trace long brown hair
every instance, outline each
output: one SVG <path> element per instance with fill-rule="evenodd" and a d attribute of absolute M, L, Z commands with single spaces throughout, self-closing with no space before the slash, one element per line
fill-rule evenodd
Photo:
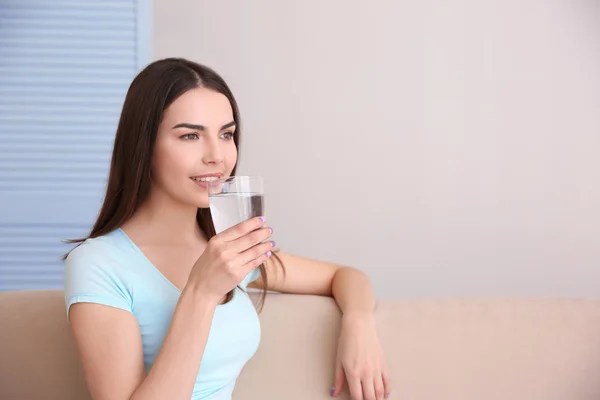
<path fill-rule="evenodd" d="M 237 127 L 232 138 L 237 148 L 239 161 L 241 125 L 238 105 L 230 89 L 222 77 L 209 67 L 181 58 L 168 58 L 153 62 L 144 68 L 133 80 L 126 95 L 115 138 L 106 192 L 101 209 L 88 237 L 66 241 L 80 244 L 89 238 L 93 238 L 107 234 L 118 228 L 133 216 L 143 202 L 147 199 L 150 192 L 151 182 L 150 170 L 157 135 L 164 111 L 179 97 L 189 90 L 202 87 L 217 91 L 227 97 L 233 110 L 233 117 Z M 210 210 L 206 208 L 199 208 L 196 217 L 198 225 L 208 239 L 216 235 Z M 267 275 L 265 265 L 260 265 L 260 270 L 264 284 L 260 301 L 261 309 L 266 296 Z M 227 301 L 231 300 L 232 292 L 228 292 Z M 273 255 L 281 265 L 281 260 L 274 253 Z M 230 175 L 235 175 L 236 166 Z"/>

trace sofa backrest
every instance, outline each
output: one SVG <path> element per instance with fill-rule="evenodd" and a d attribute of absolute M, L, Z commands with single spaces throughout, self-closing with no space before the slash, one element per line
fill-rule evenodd
<path fill-rule="evenodd" d="M 389 367 L 393 385 L 392 398 L 416 400 L 435 399 L 460 400 L 600 400 L 600 300 L 526 299 L 448 300 L 381 301 L 376 312 L 376 322 Z M 262 338 L 260 348 L 241 374 L 234 392 L 234 399 L 253 400 L 287 399 L 329 399 L 340 324 L 340 312 L 332 299 L 318 296 L 285 295 L 270 293 L 261 314 Z M 67 322 L 61 291 L 0 292 L 0 400 L 36 399 L 85 400 L 89 398 L 77 354 Z"/>
<path fill-rule="evenodd" d="M 0 400 L 49 399 L 82 400 L 90 399 L 79 363 L 77 351 L 67 322 L 62 291 L 24 291 L 20 292 L 0 292 Z"/>

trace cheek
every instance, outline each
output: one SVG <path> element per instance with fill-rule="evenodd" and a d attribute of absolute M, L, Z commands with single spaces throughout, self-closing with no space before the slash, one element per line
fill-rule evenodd
<path fill-rule="evenodd" d="M 167 146 L 163 145 L 157 147 L 155 153 L 153 165 L 153 176 L 157 182 L 168 185 L 177 179 L 184 177 L 189 173 L 189 157 L 179 149 Z"/>
<path fill-rule="evenodd" d="M 236 164 L 238 155 L 236 146 L 235 145 L 232 140 L 230 147 L 229 145 L 225 148 L 224 155 L 225 164 L 228 174 L 232 171 Z"/>

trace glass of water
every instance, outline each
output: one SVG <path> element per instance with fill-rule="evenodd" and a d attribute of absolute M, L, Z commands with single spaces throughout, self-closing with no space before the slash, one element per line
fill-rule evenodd
<path fill-rule="evenodd" d="M 237 224 L 257 216 L 264 216 L 264 202 L 263 179 L 259 176 L 233 176 L 218 181 L 208 182 L 209 205 L 215 229 L 217 234 Z"/>

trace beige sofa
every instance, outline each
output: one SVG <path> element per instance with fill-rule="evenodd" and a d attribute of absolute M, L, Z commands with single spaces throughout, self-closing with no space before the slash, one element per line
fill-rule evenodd
<path fill-rule="evenodd" d="M 600 400 L 600 301 L 590 300 L 530 299 L 450 300 L 381 301 L 376 314 L 381 340 L 387 354 L 393 385 L 392 399 L 413 400 L 451 399 L 456 400 Z M 270 294 L 261 316 L 263 331 L 261 347 L 239 377 L 234 398 L 243 400 L 300 399 L 327 399 L 332 380 L 336 338 L 339 328 L 340 313 L 331 299 L 320 297 Z M 89 399 L 65 316 L 62 295 L 60 291 L 0 292 L 0 400 L 80 400 Z"/>

